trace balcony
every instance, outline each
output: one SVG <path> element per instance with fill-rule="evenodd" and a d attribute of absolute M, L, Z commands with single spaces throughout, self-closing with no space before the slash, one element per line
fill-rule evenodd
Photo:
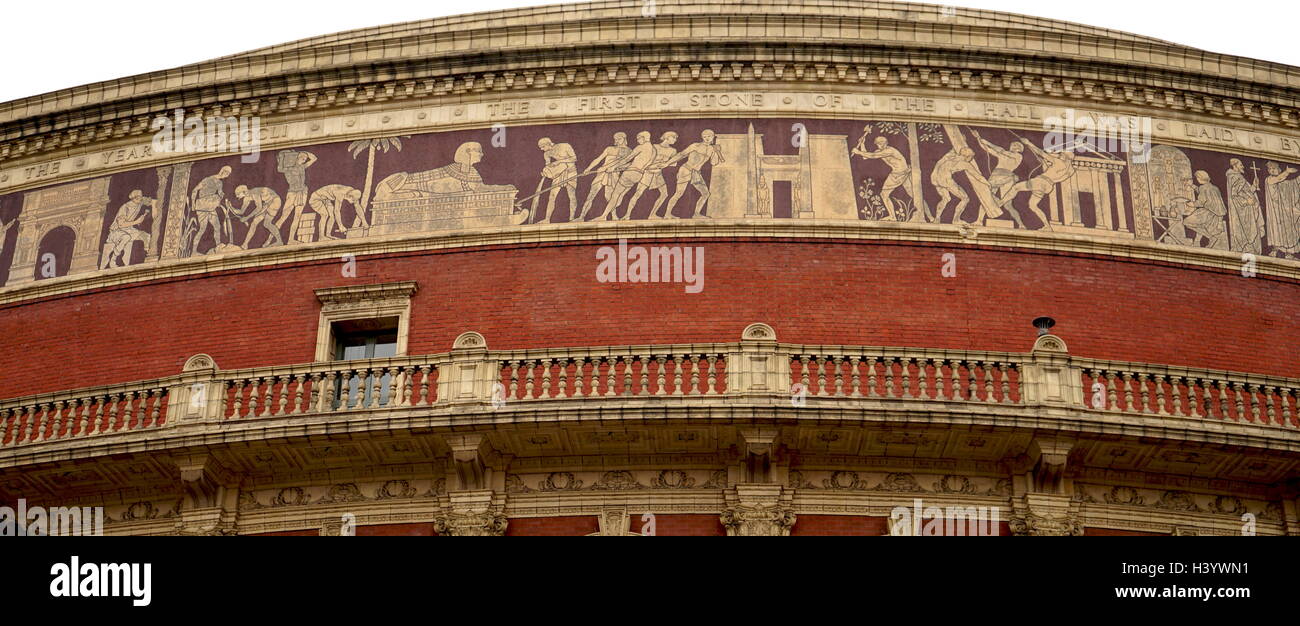
<path fill-rule="evenodd" d="M 594 419 L 607 420 L 701 419 L 728 422 L 774 420 L 956 424 L 1144 437 L 1300 451 L 1299 381 L 1248 374 L 1071 357 L 1060 337 L 1041 335 L 1027 354 L 925 349 L 797 345 L 778 342 L 770 326 L 754 324 L 735 343 L 491 351 L 481 334 L 464 333 L 447 354 L 221 371 L 207 355 L 191 357 L 180 374 L 166 378 L 18 398 L 0 403 L 0 465 L 109 454 L 116 450 L 152 450 L 263 438 L 409 428 L 493 427 L 514 423 Z"/>

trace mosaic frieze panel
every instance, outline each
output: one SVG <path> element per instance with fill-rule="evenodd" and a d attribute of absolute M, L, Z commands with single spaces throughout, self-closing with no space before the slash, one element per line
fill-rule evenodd
<path fill-rule="evenodd" d="M 269 152 L 250 164 L 233 155 L 147 169 L 0 196 L 0 276 L 8 287 L 43 279 L 174 260 L 330 241 L 501 227 L 525 229 L 548 223 L 621 220 L 804 219 L 980 225 L 987 228 L 1045 231 L 1294 258 L 1300 255 L 1300 165 L 1160 144 L 1141 156 L 1074 145 L 1068 152 L 1046 150 L 1045 133 L 959 125 L 860 120 L 694 119 L 604 122 L 455 131 L 322 144 Z"/>

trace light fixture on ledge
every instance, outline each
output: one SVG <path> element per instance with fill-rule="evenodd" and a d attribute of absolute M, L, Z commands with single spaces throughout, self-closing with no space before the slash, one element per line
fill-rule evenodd
<path fill-rule="evenodd" d="M 1050 334 L 1051 329 L 1056 325 L 1056 320 L 1050 317 L 1044 316 L 1033 320 L 1032 324 L 1038 331 L 1038 336 L 1044 336 Z"/>

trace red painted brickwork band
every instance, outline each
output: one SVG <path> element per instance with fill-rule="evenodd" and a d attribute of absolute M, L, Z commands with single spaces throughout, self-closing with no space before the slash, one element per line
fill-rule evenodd
<path fill-rule="evenodd" d="M 1300 336 L 1283 331 L 1300 315 L 1300 285 L 1277 280 L 1119 260 L 933 245 L 734 240 L 688 242 L 706 249 L 706 289 L 690 296 L 677 284 L 602 284 L 595 279 L 597 245 L 540 245 L 534 248 L 428 253 L 358 260 L 356 278 L 343 278 L 339 263 L 308 264 L 150 284 L 0 308 L 0 333 L 12 348 L 0 351 L 0 398 L 160 377 L 178 373 L 188 356 L 208 352 L 223 369 L 312 362 L 320 310 L 313 289 L 411 280 L 421 285 L 412 302 L 409 354 L 447 352 L 456 336 L 470 329 L 484 334 L 493 349 L 734 341 L 745 326 L 758 320 L 772 325 L 783 342 L 1027 351 L 1033 341 L 1032 318 L 1046 313 L 1059 321 L 1056 330 L 1079 356 L 1300 377 Z M 956 253 L 957 277 L 942 278 L 943 253 Z"/>

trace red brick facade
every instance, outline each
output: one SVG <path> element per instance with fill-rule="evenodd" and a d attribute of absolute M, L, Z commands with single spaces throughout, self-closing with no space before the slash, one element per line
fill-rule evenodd
<path fill-rule="evenodd" d="M 421 286 L 413 299 L 409 354 L 445 353 L 456 336 L 470 329 L 483 333 L 493 349 L 730 341 L 750 322 L 767 322 L 789 342 L 1026 351 L 1033 337 L 1028 322 L 1037 315 L 1053 315 L 1073 355 L 1300 377 L 1300 337 L 1283 332 L 1288 321 L 1300 318 L 1300 284 L 1264 277 L 1249 279 L 1228 272 L 1033 251 L 891 243 L 725 240 L 685 242 L 706 249 L 705 290 L 688 296 L 679 284 L 601 284 L 594 279 L 596 243 L 418 253 L 359 259 L 356 278 L 341 278 L 339 262 L 310 263 L 155 282 L 5 306 L 0 311 L 0 334 L 20 343 L 23 349 L 0 351 L 0 370 L 23 373 L 0 380 L 0 398 L 172 375 L 191 354 L 210 353 L 223 369 L 312 362 L 320 306 L 312 292 L 316 288 L 412 280 Z M 958 276 L 940 277 L 943 253 L 956 253 Z"/>

